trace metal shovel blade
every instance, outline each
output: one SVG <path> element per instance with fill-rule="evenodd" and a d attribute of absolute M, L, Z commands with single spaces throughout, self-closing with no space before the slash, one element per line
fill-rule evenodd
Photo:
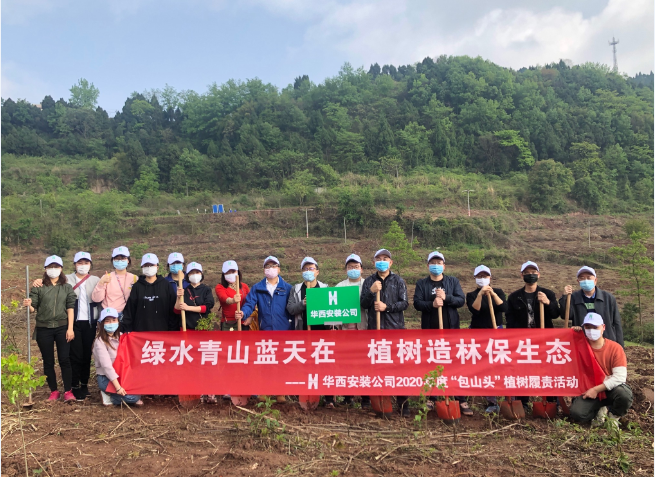
<path fill-rule="evenodd" d="M 391 398 L 390 396 L 371 396 L 371 403 L 372 407 L 376 414 L 386 417 L 390 417 L 393 412 L 393 408 Z"/>
<path fill-rule="evenodd" d="M 500 414 L 505 418 L 511 420 L 517 420 L 525 417 L 525 412 L 522 405 L 521 401 L 514 400 L 512 397 L 506 397 L 505 401 L 501 402 L 500 407 Z"/>
<path fill-rule="evenodd" d="M 570 410 L 568 405 L 566 401 L 563 397 L 559 397 L 558 396 L 557 401 L 562 410 L 563 415 L 566 416 L 570 416 Z"/>
<path fill-rule="evenodd" d="M 320 395 L 299 395 L 299 404 L 303 410 L 313 410 L 317 409 L 320 401 Z"/>
<path fill-rule="evenodd" d="M 532 413 L 533 417 L 536 417 L 544 419 L 554 419 L 557 415 L 557 402 L 548 402 L 546 397 L 542 397 L 540 402 L 533 402 L 533 408 Z"/>
<path fill-rule="evenodd" d="M 182 407 L 188 408 L 192 408 L 200 404 L 200 396 L 198 395 L 178 395 L 179 403 Z"/>
<path fill-rule="evenodd" d="M 460 420 L 461 416 L 461 412 L 459 402 L 455 400 L 450 400 L 448 399 L 444 401 L 438 401 L 435 406 L 436 408 L 438 417 L 443 420 L 447 424 L 454 424 Z"/>

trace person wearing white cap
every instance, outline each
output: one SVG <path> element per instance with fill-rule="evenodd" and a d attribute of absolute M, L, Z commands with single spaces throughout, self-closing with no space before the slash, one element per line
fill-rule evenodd
<path fill-rule="evenodd" d="M 336 287 L 351 286 L 358 286 L 360 295 L 360 298 L 364 280 L 362 276 L 363 264 L 359 255 L 353 253 L 348 256 L 345 261 L 345 267 L 347 278 L 336 285 Z M 342 329 L 347 330 L 366 330 L 368 327 L 368 319 L 363 319 L 358 323 L 351 323 L 343 324 Z"/>
<path fill-rule="evenodd" d="M 176 303 L 174 310 L 175 314 L 180 314 L 183 309 L 185 312 L 185 318 L 187 330 L 195 330 L 200 319 L 206 318 L 213 308 L 215 303 L 211 288 L 202 282 L 204 279 L 204 275 L 202 265 L 196 262 L 192 262 L 187 265 L 186 273 L 190 284 L 187 288 L 183 289 L 183 299 L 182 303 Z"/>
<path fill-rule="evenodd" d="M 73 329 L 75 304 L 77 297 L 65 275 L 61 274 L 63 267 L 63 261 L 59 256 L 53 255 L 46 259 L 44 265 L 45 272 L 42 280 L 43 286 L 31 288 L 29 298 L 23 299 L 23 306 L 30 307 L 31 312 L 36 311 L 36 325 L 34 333 L 43 361 L 44 371 L 51 393 L 47 401 L 55 401 L 59 399 L 60 393 L 57 388 L 57 379 L 55 371 L 54 347 L 56 343 L 59 364 L 64 385 L 64 402 L 72 401 L 76 399 L 72 391 L 72 371 L 69 354 L 70 350 L 70 343 L 75 337 Z"/>
<path fill-rule="evenodd" d="M 119 314 L 119 320 L 122 320 L 124 308 L 130 295 L 132 287 L 136 282 L 138 277 L 127 271 L 127 267 L 131 264 L 131 259 L 129 249 L 125 246 L 120 246 L 113 249 L 111 259 L 114 271 L 110 273 L 106 271 L 94 288 L 92 295 L 92 302 L 101 303 L 101 308 L 106 308 L 110 307 L 117 310 Z"/>
<path fill-rule="evenodd" d="M 581 289 L 574 292 L 571 286 L 567 285 L 560 300 L 560 308 L 563 320 L 565 318 L 566 302 L 567 295 L 571 295 L 569 318 L 573 326 L 581 326 L 587 313 L 594 312 L 598 314 L 603 318 L 605 325 L 604 338 L 617 342 L 624 348 L 624 342 L 621 319 L 616 299 L 611 293 L 601 289 L 597 285 L 597 277 L 596 272 L 592 267 L 584 266 L 577 271 L 577 280 Z"/>
<path fill-rule="evenodd" d="M 376 313 L 380 311 L 380 329 L 405 329 L 404 310 L 408 308 L 407 289 L 405 281 L 398 275 L 390 271 L 393 263 L 391 252 L 386 249 L 380 249 L 374 255 L 374 264 L 376 271 L 364 280 L 360 297 L 360 304 L 363 318 L 366 310 L 368 318 L 368 329 L 377 329 Z M 406 417 L 410 415 L 407 396 L 396 396 L 396 402 L 401 416 Z M 380 292 L 380 301 L 376 301 L 377 292 Z"/>
<path fill-rule="evenodd" d="M 118 312 L 115 308 L 105 308 L 100 314 L 98 330 L 97 336 L 93 343 L 93 354 L 96 370 L 96 376 L 97 382 L 103 396 L 103 403 L 106 395 L 109 399 L 109 403 L 104 405 L 120 405 L 124 403 L 142 407 L 143 403 L 138 395 L 128 395 L 125 390 L 120 384 L 118 379 L 118 375 L 113 367 L 120 343 L 120 336 Z M 107 388 L 110 381 L 116 390 L 115 393 L 107 392 Z"/>
<path fill-rule="evenodd" d="M 633 393 L 626 383 L 627 375 L 627 359 L 623 348 L 613 340 L 603 338 L 606 326 L 603 316 L 592 312 L 585 316 L 582 326 L 573 326 L 574 331 L 584 331 L 586 337 L 596 360 L 604 372 L 605 377 L 602 383 L 589 389 L 580 397 L 575 398 L 570 408 L 571 419 L 584 422 L 594 420 L 593 424 L 600 427 L 607 419 L 617 431 L 619 427 L 618 417 L 625 416 L 633 401 Z"/>
<path fill-rule="evenodd" d="M 308 287 L 313 288 L 326 288 L 328 285 L 318 280 L 319 270 L 318 263 L 311 257 L 306 257 L 301 261 L 302 282 L 294 285 L 287 305 L 288 312 L 295 317 L 295 330 L 307 330 L 306 301 L 306 292 Z M 322 330 L 335 329 L 331 326 L 319 325 L 313 325 L 312 330 Z"/>
<path fill-rule="evenodd" d="M 247 295 L 251 292 L 249 286 L 243 281 L 241 272 L 236 261 L 232 260 L 228 260 L 223 263 L 221 279 L 220 283 L 216 285 L 215 290 L 216 294 L 221 306 L 221 319 L 220 326 L 222 331 L 233 330 L 237 329 L 237 321 L 235 317 L 235 313 L 237 309 L 237 302 L 243 308 Z M 242 324 L 242 331 L 249 331 L 253 322 L 257 316 L 257 310 L 255 310 L 248 325 Z M 239 285 L 239 290 L 237 290 L 237 278 Z"/>
<path fill-rule="evenodd" d="M 182 254 L 178 252 L 174 252 L 168 255 L 167 265 L 169 272 L 166 276 L 165 279 L 170 283 L 173 290 L 178 296 L 181 296 L 177 289 L 179 280 L 182 279 L 182 286 L 184 290 L 189 286 L 189 282 L 185 279 L 184 268 L 184 258 Z"/>
<path fill-rule="evenodd" d="M 146 253 L 141 260 L 142 274 L 133 286 L 125 308 L 121 328 L 123 332 L 142 331 L 178 331 L 180 327 L 180 317 L 173 312 L 177 299 L 177 295 L 173 290 L 168 281 L 162 276 L 157 274 L 159 262 L 158 257 L 152 253 Z"/>

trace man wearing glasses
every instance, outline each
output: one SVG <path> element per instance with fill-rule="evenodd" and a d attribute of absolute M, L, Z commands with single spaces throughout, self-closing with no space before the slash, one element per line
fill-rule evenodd
<path fill-rule="evenodd" d="M 311 257 L 305 257 L 301 263 L 302 281 L 294 286 L 287 305 L 287 310 L 290 314 L 295 316 L 295 330 L 307 330 L 306 295 L 307 288 L 323 288 L 328 286 L 326 283 L 320 282 L 317 278 L 319 274 L 318 263 Z M 312 330 L 326 330 L 335 328 L 333 326 L 319 325 L 312 325 Z"/>

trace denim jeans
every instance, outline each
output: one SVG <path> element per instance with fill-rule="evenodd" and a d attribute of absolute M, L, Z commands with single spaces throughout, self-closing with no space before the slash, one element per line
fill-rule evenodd
<path fill-rule="evenodd" d="M 106 391 L 108 385 L 110 381 L 106 376 L 102 375 L 97 375 L 97 380 L 99 388 L 109 396 L 113 405 L 120 405 L 123 401 L 127 404 L 136 404 L 140 399 L 140 395 L 129 395 L 121 396 L 116 393 L 111 393 Z"/>

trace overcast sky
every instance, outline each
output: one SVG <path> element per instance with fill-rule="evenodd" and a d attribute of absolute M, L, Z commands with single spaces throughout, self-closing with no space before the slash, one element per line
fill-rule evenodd
<path fill-rule="evenodd" d="M 133 91 L 170 86 L 204 92 L 209 83 L 257 77 L 283 88 L 304 73 L 316 84 L 336 74 L 345 61 L 367 68 L 373 63 L 401 65 L 444 54 L 479 56 L 512 69 L 570 58 L 575 64 L 586 62 L 612 63 L 612 52 L 608 42 L 613 36 L 619 39 L 618 52 L 619 70 L 630 75 L 654 69 L 654 0 L 474 0 L 468 1 L 264 0 L 2 0 L 2 98 L 24 98 L 36 104 L 47 94 L 68 99 L 70 86 L 83 76 L 100 89 L 99 104 L 113 115 Z"/>

